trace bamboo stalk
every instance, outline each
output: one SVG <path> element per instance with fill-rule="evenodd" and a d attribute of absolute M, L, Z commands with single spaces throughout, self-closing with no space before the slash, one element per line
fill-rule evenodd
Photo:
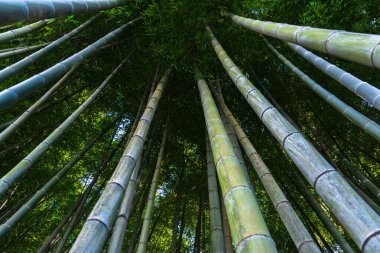
<path fill-rule="evenodd" d="M 0 43 L 2 43 L 16 38 L 36 30 L 41 28 L 54 21 L 53 19 L 44 19 L 46 20 L 41 20 L 37 22 L 27 25 L 17 29 L 12 30 L 2 33 L 0 33 Z M 5 10 L 1 10 L 3 7 L 0 7 L 0 12 L 1 13 Z M 7 15 L 11 14 L 12 15 L 14 14 L 10 13 Z M 1 18 L 2 14 L 0 14 L 0 16 Z M 1 2 L 0 1 L 0 6 L 1 6 Z"/>
<path fill-rule="evenodd" d="M 206 131 L 206 153 L 207 165 L 208 187 L 209 202 L 210 218 L 210 238 L 211 242 L 210 253 L 224 253 L 225 251 L 223 231 L 222 222 L 222 217 L 220 205 L 220 201 L 218 192 L 216 171 L 212 155 L 212 153 L 208 136 L 208 134 Z"/>
<path fill-rule="evenodd" d="M 82 62 L 86 59 L 93 55 L 105 45 L 111 41 L 118 36 L 128 28 L 136 22 L 142 19 L 141 17 L 131 21 L 115 30 L 107 34 L 107 35 L 88 46 L 86 48 L 44 71 L 16 85 L 4 90 L 0 92 L 0 111 L 5 109 L 30 95 L 33 92 L 47 85 L 51 82 L 60 77 L 69 71 L 73 66 Z M 1 0 L 0 1 L 1 6 Z"/>
<path fill-rule="evenodd" d="M 380 141 L 380 125 L 368 118 L 345 103 L 328 91 L 318 84 L 307 75 L 299 69 L 281 54 L 264 38 L 264 40 L 267 45 L 274 54 L 289 68 L 304 82 L 306 83 L 309 88 L 339 112 L 377 140 Z"/>
<path fill-rule="evenodd" d="M 344 31 L 323 29 L 304 26 L 291 25 L 267 21 L 263 21 L 246 18 L 231 14 L 230 16 L 233 22 L 236 24 L 257 32 L 288 42 L 294 43 L 302 46 L 308 48 L 335 56 L 354 62 L 373 67 L 380 68 L 380 35 L 369 34 L 348 32 Z"/>
<path fill-rule="evenodd" d="M 84 29 L 93 23 L 93 21 L 97 19 L 102 14 L 97 14 L 84 23 L 73 30 L 49 44 L 49 45 L 34 53 L 11 65 L 0 71 L 0 82 L 4 81 L 20 72 L 30 66 L 34 64 L 43 57 L 48 55 L 52 51 L 57 48 L 62 44 L 68 41 L 79 33 Z"/>
<path fill-rule="evenodd" d="M 146 137 L 157 106 L 166 85 L 171 70 L 167 70 L 158 85 L 154 93 L 150 99 L 133 136 L 125 149 L 122 157 L 104 191 L 87 219 L 70 252 L 81 252 L 86 251 L 94 253 L 101 251 L 114 222 L 125 191 L 127 187 L 127 185 L 136 166 L 136 162 L 141 154 Z"/>
<path fill-rule="evenodd" d="M 0 55 L 0 59 L 7 58 L 9 57 L 18 55 L 34 51 L 45 47 L 51 43 L 49 42 L 47 43 L 45 43 L 37 45 L 29 46 L 21 48 L 17 48 L 11 49 L 5 52 L 1 52 Z"/>
<path fill-rule="evenodd" d="M 224 67 L 239 90 L 244 96 L 250 105 L 265 125 L 291 158 L 308 181 L 314 188 L 344 227 L 358 246 L 364 253 L 380 251 L 380 235 L 378 232 L 380 229 L 380 217 L 349 185 L 337 172 L 302 135 L 289 121 L 288 122 L 242 73 L 229 57 L 215 37 L 210 28 L 206 27 L 215 51 Z"/>
<path fill-rule="evenodd" d="M 76 65 L 68 72 L 52 87 L 39 99 L 21 115 L 16 119 L 12 121 L 12 123 L 4 130 L 0 133 L 0 144 L 2 143 L 14 133 L 31 115 L 37 111 L 37 109 L 53 95 L 55 91 L 63 85 L 79 66 L 80 65 Z"/>
<path fill-rule="evenodd" d="M 154 207 L 155 197 L 158 185 L 158 181 L 162 164 L 162 162 L 167 141 L 169 121 L 168 117 L 165 128 L 160 147 L 160 150 L 158 156 L 151 186 L 144 216 L 142 228 L 138 245 L 137 253 L 144 253 L 147 251 L 149 234 L 151 225 L 151 220 L 153 216 L 153 211 Z"/>
<path fill-rule="evenodd" d="M 333 64 L 316 55 L 304 48 L 298 45 L 292 43 L 288 43 L 289 47 L 308 61 L 328 75 L 340 83 L 348 89 L 367 101 L 369 105 L 373 106 L 380 111 L 380 90 L 372 85 L 368 83 L 363 81 L 356 77 Z"/>
<path fill-rule="evenodd" d="M 242 129 L 239 124 L 225 104 L 222 101 L 220 93 L 216 95 L 220 107 L 231 125 L 232 125 L 237 136 L 242 146 L 250 160 L 254 168 L 266 190 L 281 219 L 288 231 L 299 253 L 320 252 L 319 248 L 296 213 L 288 200 L 275 180 L 270 171 Z"/>
<path fill-rule="evenodd" d="M 225 204 L 233 241 L 235 249 L 237 253 L 244 252 L 277 252 L 275 244 L 268 230 L 258 205 L 251 185 L 237 157 L 234 152 L 232 144 L 224 127 L 216 106 L 209 89 L 205 81 L 200 75 L 199 71 L 196 70 L 196 78 L 202 102 L 202 104 L 213 155 L 222 192 L 223 200 Z"/>
<path fill-rule="evenodd" d="M 25 0 L 0 0 L 0 25 L 5 25 L 17 22 L 24 22 L 37 20 L 41 19 L 72 15 L 76 14 L 92 12 L 114 8 L 128 3 L 128 0 L 85 0 L 64 0 L 66 1 L 58 0 L 35 0 L 31 1 Z"/>
<path fill-rule="evenodd" d="M 75 111 L 58 127 L 43 141 L 31 152 L 15 166 L 4 176 L 0 180 L 0 196 L 4 194 L 14 182 L 18 181 L 21 175 L 23 175 L 48 149 L 64 132 L 81 114 L 95 99 L 102 90 L 111 80 L 121 68 L 127 59 L 124 59 L 120 64 L 92 94 L 79 108 Z"/>

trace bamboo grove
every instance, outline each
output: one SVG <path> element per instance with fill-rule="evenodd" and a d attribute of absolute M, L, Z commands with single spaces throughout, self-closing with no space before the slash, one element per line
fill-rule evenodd
<path fill-rule="evenodd" d="M 207 1 L 41 0 L 0 0 L 0 251 L 5 252 L 117 252 L 270 253 L 274 252 L 327 253 L 349 252 L 380 253 L 380 71 L 380 6 L 374 1 L 319 1 L 277 0 Z"/>

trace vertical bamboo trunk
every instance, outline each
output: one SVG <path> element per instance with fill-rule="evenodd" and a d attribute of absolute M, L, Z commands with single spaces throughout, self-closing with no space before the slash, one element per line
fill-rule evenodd
<path fill-rule="evenodd" d="M 209 27 L 206 28 L 211 40 L 215 51 L 224 67 L 235 84 L 264 124 L 283 147 L 302 173 L 329 207 L 337 218 L 349 233 L 354 241 L 364 253 L 380 251 L 380 235 L 378 232 L 380 229 L 380 217 L 352 188 L 322 156 L 317 151 L 290 122 L 286 120 L 243 74 L 228 56 L 220 44 L 217 40 Z"/>
<path fill-rule="evenodd" d="M 320 252 L 319 248 L 301 221 L 288 200 L 275 180 L 270 171 L 240 126 L 221 98 L 221 94 L 217 94 L 216 97 L 219 102 L 219 106 L 222 110 L 229 122 L 234 128 L 236 134 L 240 142 L 257 173 L 261 182 L 262 182 L 276 210 L 279 214 L 281 219 L 288 231 L 298 251 L 303 253 Z"/>
<path fill-rule="evenodd" d="M 375 122 L 349 106 L 334 95 L 328 91 L 318 84 L 307 75 L 299 69 L 281 54 L 264 38 L 264 41 L 273 53 L 289 68 L 314 92 L 339 112 L 377 140 L 380 141 L 380 126 Z"/>
<path fill-rule="evenodd" d="M 2 143 L 14 133 L 32 114 L 36 112 L 36 110 L 52 96 L 55 92 L 59 88 L 64 84 L 79 66 L 80 65 L 76 65 L 68 72 L 52 87 L 39 99 L 21 115 L 10 124 L 10 126 L 0 133 L 0 144 Z"/>
<path fill-rule="evenodd" d="M 275 244 L 270 235 L 258 205 L 251 185 L 248 178 L 246 177 L 247 173 L 243 171 L 239 161 L 234 152 L 232 144 L 224 127 L 214 101 L 206 83 L 200 75 L 199 71 L 196 71 L 196 77 L 201 98 L 213 155 L 222 192 L 223 200 L 225 204 L 233 241 L 237 253 L 248 252 L 277 252 Z"/>
<path fill-rule="evenodd" d="M 222 220 L 220 202 L 218 191 L 217 177 L 211 149 L 207 131 L 206 134 L 206 156 L 207 164 L 208 186 L 209 203 L 210 217 L 210 239 L 211 243 L 210 250 L 211 253 L 222 253 L 226 252 L 224 243 Z"/>
<path fill-rule="evenodd" d="M 48 55 L 51 51 L 61 46 L 64 42 L 68 41 L 75 36 L 81 31 L 93 23 L 93 21 L 100 17 L 100 14 L 97 14 L 86 22 L 75 29 L 56 40 L 51 43 L 47 46 L 40 50 L 32 54 L 13 64 L 0 71 L 0 83 L 15 75 L 30 66 L 34 64 L 43 57 Z"/>
<path fill-rule="evenodd" d="M 89 252 L 93 253 L 101 251 L 114 222 L 128 183 L 135 168 L 136 162 L 141 154 L 148 131 L 159 101 L 166 85 L 171 70 L 167 70 L 158 85 L 155 91 L 150 99 L 133 136 L 124 151 L 123 155 L 118 164 L 115 171 L 98 201 L 88 218 L 70 251 L 71 252 Z"/>
<path fill-rule="evenodd" d="M 185 227 L 185 220 L 186 206 L 187 202 L 185 200 L 183 203 L 183 206 L 181 214 L 181 218 L 179 234 L 178 245 L 176 251 L 176 253 L 181 253 L 182 243 L 183 239 L 183 235 Z"/>
<path fill-rule="evenodd" d="M 226 208 L 224 203 L 222 194 L 220 188 L 219 191 L 220 193 L 221 209 L 222 216 L 223 228 L 224 244 L 226 252 L 227 253 L 232 253 L 234 252 L 232 239 L 230 226 L 229 225 L 229 221 L 227 215 Z"/>
<path fill-rule="evenodd" d="M 158 185 L 158 181 L 162 164 L 168 133 L 168 128 L 169 120 L 167 120 L 161 144 L 155 169 L 151 186 L 145 213 L 143 221 L 143 224 L 140 236 L 137 252 L 140 253 L 144 253 L 147 251 L 148 243 L 149 231 L 150 233 L 151 220 L 153 216 L 154 202 L 157 189 Z"/>
<path fill-rule="evenodd" d="M 315 66 L 353 92 L 357 95 L 364 99 L 371 105 L 380 111 L 380 90 L 366 82 L 363 81 L 333 64 L 316 55 L 304 48 L 298 45 L 292 43 L 288 43 L 289 47 L 294 51 L 300 55 Z"/>
<path fill-rule="evenodd" d="M 19 180 L 20 177 L 36 162 L 39 157 L 45 153 L 48 149 L 64 132 L 81 114 L 95 99 L 97 96 L 116 74 L 121 68 L 127 59 L 124 59 L 120 64 L 92 94 L 79 108 L 75 111 L 57 128 L 42 142 L 30 153 L 14 167 L 4 176 L 0 180 L 0 196 L 4 194 L 9 188 L 12 184 Z"/>
<path fill-rule="evenodd" d="M 202 219 L 201 221 L 202 215 L 202 196 L 201 194 L 200 201 L 200 202 L 198 206 L 198 210 L 196 227 L 195 240 L 194 239 L 193 253 L 200 253 L 201 245 L 201 227 Z"/>
<path fill-rule="evenodd" d="M 0 59 L 6 58 L 26 53 L 35 51 L 45 47 L 51 43 L 49 42 L 47 43 L 45 43 L 38 45 L 29 46 L 21 48 L 12 48 L 6 51 L 1 52 L 1 49 L 0 52 Z"/>
<path fill-rule="evenodd" d="M 236 24 L 257 32 L 285 41 L 297 44 L 302 46 L 308 48 L 335 56 L 351 61 L 376 68 L 380 68 L 380 49 L 379 45 L 380 41 L 380 35 L 348 32 L 344 31 L 323 29 L 317 28 L 300 26 L 284 24 L 266 21 L 255 20 L 234 15 L 230 15 L 232 21 Z"/>
<path fill-rule="evenodd" d="M 93 0 L 89 1 L 67 0 L 63 1 L 59 0 L 51 0 L 47 1 L 41 0 L 34 0 L 31 2 L 27 0 L 0 0 L 0 25 L 5 25 L 18 22 L 24 22 L 56 17 L 73 15 L 82 13 L 86 13 L 109 9 L 124 5 L 129 2 L 125 0 Z"/>
<path fill-rule="evenodd" d="M 86 59 L 93 55 L 108 43 L 121 34 L 128 28 L 132 25 L 138 21 L 142 19 L 142 16 L 129 22 L 115 30 L 109 33 L 105 36 L 83 49 L 79 52 L 60 62 L 46 70 L 18 84 L 4 90 L 0 92 L 0 111 L 5 109 L 25 98 L 31 94 L 35 91 L 47 85 L 53 81 L 60 77 L 69 71 L 73 66 L 82 62 Z M 1 5 L 1 0 L 0 1 L 0 7 Z"/>
<path fill-rule="evenodd" d="M 41 20 L 37 22 L 33 23 L 17 29 L 12 30 L 2 33 L 0 33 L 0 43 L 4 43 L 5 42 L 16 38 L 26 34 L 32 32 L 45 26 L 55 20 L 47 19 L 45 20 Z M 1 6 L 1 1 L 0 4 Z"/>
<path fill-rule="evenodd" d="M 171 253 L 175 253 L 177 251 L 178 241 L 178 228 L 180 220 L 179 219 L 181 203 L 183 192 L 183 184 L 184 172 L 182 169 L 179 174 L 179 179 L 176 186 L 176 198 L 174 211 L 172 229 L 172 235 L 170 251 Z"/>

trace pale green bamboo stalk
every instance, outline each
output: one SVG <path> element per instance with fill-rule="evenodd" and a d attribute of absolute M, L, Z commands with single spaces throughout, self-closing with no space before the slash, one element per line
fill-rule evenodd
<path fill-rule="evenodd" d="M 219 103 L 219 106 L 232 126 L 241 144 L 266 190 L 274 206 L 297 248 L 298 252 L 303 253 L 321 252 L 318 246 L 300 219 L 276 181 L 268 168 L 242 129 L 239 124 L 225 104 L 221 101 L 221 94 L 215 94 Z"/>
<path fill-rule="evenodd" d="M 41 20 L 37 22 L 27 25 L 17 29 L 12 30 L 2 33 L 0 33 L 0 43 L 2 43 L 21 36 L 41 28 L 54 21 L 54 19 L 44 19 L 46 20 Z M 1 6 L 0 8 L 1 10 Z M 1 17 L 1 13 L 0 15 Z"/>
<path fill-rule="evenodd" d="M 222 216 L 221 212 L 220 201 L 218 192 L 217 179 L 216 171 L 209 140 L 207 131 L 206 134 L 206 156 L 207 164 L 208 186 L 209 203 L 210 217 L 210 239 L 211 243 L 210 250 L 211 253 L 225 253 L 224 240 L 222 222 Z"/>
<path fill-rule="evenodd" d="M 23 22 L 55 17 L 74 15 L 76 14 L 94 12 L 114 8 L 128 3 L 127 0 L 51 0 L 35 0 L 31 1 L 27 0 L 0 0 L 0 25 L 5 25 L 17 22 Z"/>
<path fill-rule="evenodd" d="M 289 68 L 314 92 L 339 112 L 377 140 L 380 141 L 380 125 L 365 116 L 348 105 L 331 93 L 325 89 L 313 80 L 307 75 L 299 69 L 281 54 L 264 38 L 264 41 L 273 53 Z"/>
<path fill-rule="evenodd" d="M 210 142 L 220 184 L 223 198 L 225 204 L 234 246 L 237 253 L 248 252 L 258 252 L 262 253 L 278 251 L 266 225 L 257 202 L 251 185 L 237 157 L 234 152 L 232 144 L 224 127 L 216 106 L 209 89 L 205 81 L 200 75 L 199 71 L 196 69 L 196 78 L 200 94 Z"/>
<path fill-rule="evenodd" d="M 14 48 L 10 48 L 0 49 L 0 53 L 8 52 L 11 51 L 21 49 L 25 47 L 12 47 Z"/>
<path fill-rule="evenodd" d="M 380 229 L 380 217 L 351 187 L 341 176 L 318 152 L 289 121 L 285 119 L 249 80 L 242 73 L 229 57 L 215 37 L 210 28 L 206 27 L 207 31 L 209 35 L 214 49 L 224 67 L 232 80 L 261 120 L 281 145 L 297 166 L 308 181 L 314 188 L 351 236 L 352 238 L 364 253 L 380 251 L 380 235 L 378 232 Z"/>
<path fill-rule="evenodd" d="M 13 227 L 18 224 L 18 223 L 25 215 L 29 213 L 40 200 L 45 197 L 50 189 L 57 184 L 62 177 L 80 160 L 81 160 L 88 151 L 97 143 L 101 140 L 104 135 L 110 128 L 114 126 L 115 121 L 105 128 L 100 131 L 99 134 L 90 140 L 82 150 L 72 157 L 70 161 L 62 167 L 60 171 L 56 173 L 56 175 L 49 180 L 41 189 L 36 192 L 34 196 L 30 199 L 16 212 L 4 223 L 0 227 L 0 239 L 4 237 L 8 232 L 10 232 Z"/>
<path fill-rule="evenodd" d="M 129 22 L 115 30 L 107 34 L 107 35 L 73 55 L 57 64 L 42 72 L 18 84 L 11 87 L 0 92 L 0 111 L 5 109 L 30 95 L 35 91 L 47 85 L 53 81 L 60 77 L 69 71 L 73 66 L 82 62 L 86 59 L 93 55 L 108 43 L 118 36 L 128 28 L 136 22 L 142 19 L 142 16 Z"/>
<path fill-rule="evenodd" d="M 282 40 L 288 42 L 294 43 L 302 46 L 308 48 L 335 56 L 354 62 L 373 67 L 380 68 L 380 35 L 369 34 L 348 32 L 339 30 L 333 30 L 316 28 L 304 26 L 300 26 L 277 23 L 269 21 L 263 21 L 246 18 L 231 14 L 230 16 L 233 22 L 239 25 L 254 31 Z"/>
<path fill-rule="evenodd" d="M 34 64 L 43 57 L 48 55 L 52 51 L 57 48 L 62 44 L 68 41 L 90 25 L 102 14 L 97 14 L 84 23 L 63 36 L 54 41 L 47 46 L 36 52 L 11 65 L 1 70 L 0 71 L 0 82 L 4 81 L 15 75 L 30 66 Z"/>
<path fill-rule="evenodd" d="M 333 64 L 316 55 L 304 48 L 298 45 L 292 43 L 288 43 L 289 47 L 294 51 L 300 55 L 315 66 L 353 92 L 357 95 L 366 100 L 370 106 L 374 106 L 376 109 L 380 110 L 380 90 L 372 85 L 368 83 L 363 81 Z"/>
<path fill-rule="evenodd" d="M 141 154 L 146 137 L 152 120 L 159 101 L 165 88 L 171 70 L 167 70 L 158 85 L 149 101 L 133 136 L 125 149 L 122 157 L 104 191 L 86 221 L 81 231 L 71 249 L 70 252 L 89 252 L 93 253 L 102 251 L 103 246 L 106 240 L 118 213 L 118 210 L 123 198 L 124 193 L 127 187 L 132 174 L 136 166 L 136 162 Z"/>
<path fill-rule="evenodd" d="M 2 143 L 14 133 L 32 114 L 44 103 L 53 95 L 55 91 L 63 85 L 72 74 L 79 66 L 80 65 L 76 65 L 68 72 L 51 88 L 38 100 L 21 115 L 15 120 L 4 130 L 0 133 L 0 144 Z"/>
<path fill-rule="evenodd" d="M 0 31 L 9 29 L 14 27 L 16 24 L 10 24 L 12 25 L 8 25 L 0 27 Z"/>
<path fill-rule="evenodd" d="M 153 177 L 151 185 L 147 203 L 145 213 L 143 220 L 143 223 L 140 235 L 140 239 L 138 245 L 137 253 L 144 253 L 147 251 L 149 234 L 150 233 L 151 221 L 153 215 L 153 211 L 154 207 L 155 197 L 158 185 L 158 181 L 161 167 L 167 140 L 169 120 L 167 120 L 163 136 L 161 143 L 160 148 Z"/>
<path fill-rule="evenodd" d="M 223 228 L 224 244 L 226 252 L 227 253 L 232 253 L 234 252 L 232 244 L 232 239 L 231 232 L 227 215 L 226 210 L 226 208 L 223 200 L 221 200 L 221 208 L 222 218 Z M 220 199 L 224 198 L 223 197 L 222 194 L 219 191 Z"/>
<path fill-rule="evenodd" d="M 15 48 L 8 51 L 2 52 L 0 54 L 0 59 L 7 58 L 9 57 L 18 55 L 34 51 L 45 47 L 51 43 L 49 41 L 48 43 L 44 43 L 39 45 L 29 46 L 21 48 Z"/>
<path fill-rule="evenodd" d="M 102 90 L 111 80 L 121 68 L 127 59 L 124 59 L 121 63 L 106 79 L 93 93 L 81 106 L 75 111 L 57 128 L 43 141 L 31 152 L 14 167 L 4 176 L 0 180 L 0 196 L 4 194 L 14 182 L 18 181 L 19 179 L 48 149 L 81 114 L 93 101 L 96 97 Z"/>

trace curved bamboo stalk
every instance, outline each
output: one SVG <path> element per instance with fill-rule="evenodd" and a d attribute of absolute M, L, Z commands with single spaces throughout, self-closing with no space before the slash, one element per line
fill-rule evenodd
<path fill-rule="evenodd" d="M 217 183 L 217 178 L 215 166 L 210 145 L 210 142 L 208 137 L 208 133 L 206 131 L 206 156 L 207 164 L 208 186 L 209 203 L 210 217 L 210 239 L 211 243 L 210 250 L 211 253 L 225 253 L 223 230 L 222 223 L 222 217 L 219 197 Z"/>
<path fill-rule="evenodd" d="M 225 204 L 234 245 L 237 253 L 248 252 L 277 252 L 276 246 L 270 234 L 255 198 L 255 194 L 249 181 L 240 164 L 239 160 L 235 154 L 230 140 L 224 126 L 210 91 L 205 81 L 200 75 L 199 71 L 196 69 L 196 78 L 200 94 L 209 137 L 213 155 L 222 192 L 223 200 Z"/>
<path fill-rule="evenodd" d="M 68 72 L 51 88 L 37 101 L 15 120 L 10 124 L 10 126 L 0 133 L 0 144 L 2 143 L 14 133 L 35 111 L 47 100 L 48 100 L 59 87 L 64 84 L 71 75 L 79 66 L 80 65 L 76 65 Z"/>
<path fill-rule="evenodd" d="M 348 232 L 352 238 L 364 253 L 380 251 L 380 235 L 378 232 L 380 229 L 380 217 L 349 185 L 341 176 L 318 152 L 289 121 L 285 119 L 261 93 L 242 73 L 229 57 L 215 37 L 210 28 L 208 26 L 206 29 L 210 37 L 214 50 L 232 80 L 261 120 L 295 163 L 304 176 L 329 207 L 334 214 Z"/>
<path fill-rule="evenodd" d="M 44 71 L 16 85 L 4 90 L 0 92 L 0 111 L 5 109 L 30 95 L 33 92 L 47 85 L 51 82 L 60 77 L 69 71 L 73 66 L 82 62 L 86 59 L 93 55 L 105 45 L 119 35 L 136 22 L 142 19 L 141 17 L 131 21 L 115 30 L 109 33 L 105 36 L 92 44 L 83 49 L 79 52 L 66 59 Z"/>
<path fill-rule="evenodd" d="M 316 55 L 304 48 L 298 45 L 291 43 L 287 43 L 291 49 L 300 55 L 315 66 L 353 92 L 357 95 L 366 100 L 370 105 L 375 107 L 376 109 L 380 110 L 380 90 L 366 82 L 363 81 L 333 64 Z"/>
<path fill-rule="evenodd" d="M 4 81 L 20 72 L 24 69 L 31 65 L 35 64 L 38 60 L 47 55 L 53 50 L 55 49 L 65 42 L 69 40 L 75 36 L 81 31 L 93 23 L 93 21 L 97 19 L 102 14 L 97 14 L 84 23 L 73 30 L 49 44 L 49 45 L 38 51 L 13 64 L 9 66 L 4 69 L 0 70 L 0 82 Z"/>
<path fill-rule="evenodd" d="M 72 15 L 76 14 L 92 12 L 114 8 L 128 3 L 127 0 L 67 0 L 64 1 L 60 0 L 32 0 L 34 1 L 26 0 L 0 0 L 0 25 L 4 25 L 19 22 L 23 22 L 55 17 Z"/>
<path fill-rule="evenodd" d="M 88 151 L 97 143 L 101 140 L 104 135 L 110 128 L 114 126 L 115 121 L 105 128 L 100 131 L 98 135 L 91 139 L 82 150 L 75 155 L 68 163 L 63 166 L 59 172 L 44 185 L 41 189 L 36 192 L 34 196 L 30 199 L 15 213 L 4 223 L 0 227 L 0 238 L 3 238 L 26 214 L 30 212 L 37 203 L 44 197 L 45 197 L 50 189 L 57 184 L 62 177 L 80 160 L 81 160 Z"/>
<path fill-rule="evenodd" d="M 134 133 L 134 134 L 124 151 L 123 155 L 118 164 L 111 178 L 102 194 L 85 223 L 81 231 L 71 249 L 70 252 L 101 252 L 109 233 L 116 218 L 118 210 L 128 183 L 136 166 L 136 162 L 141 154 L 146 137 L 152 120 L 159 101 L 165 88 L 171 70 L 167 70 L 158 85 L 154 93 L 150 99 Z"/>
<path fill-rule="evenodd" d="M 164 132 L 162 139 L 158 156 L 151 186 L 147 203 L 141 231 L 140 238 L 138 246 L 137 253 L 146 253 L 148 245 L 148 240 L 151 224 L 151 220 L 153 215 L 153 211 L 155 199 L 155 195 L 157 190 L 158 184 L 158 180 L 159 176 L 165 149 L 167 140 L 168 132 L 169 120 L 167 120 Z"/>
<path fill-rule="evenodd" d="M 345 103 L 328 91 L 318 84 L 307 75 L 299 69 L 288 60 L 281 54 L 264 38 L 264 40 L 267 45 L 274 54 L 289 68 L 303 81 L 306 83 L 309 88 L 324 100 L 347 118 L 373 137 L 378 141 L 380 141 L 380 125 L 368 118 Z"/>
<path fill-rule="evenodd" d="M 121 68 L 127 59 L 125 59 L 106 79 L 92 94 L 79 108 L 75 111 L 57 128 L 43 141 L 31 152 L 15 166 L 4 176 L 0 180 L 0 196 L 4 194 L 7 189 L 15 182 L 37 161 L 39 157 L 43 155 L 48 149 L 81 114 L 93 101 L 96 97 L 102 90 L 105 87 Z"/>
<path fill-rule="evenodd" d="M 9 29 L 14 27 L 16 24 L 11 24 L 9 25 L 8 25 L 0 27 L 0 31 Z"/>
<path fill-rule="evenodd" d="M 354 62 L 373 67 L 380 68 L 380 35 L 348 32 L 344 31 L 323 29 L 304 26 L 291 25 L 267 21 L 263 21 L 246 18 L 231 14 L 230 16 L 233 22 L 248 29 L 276 38 L 288 42 L 294 43 L 302 46 L 308 48 L 335 56 Z"/>
<path fill-rule="evenodd" d="M 44 19 L 46 20 L 41 20 L 37 22 L 33 23 L 17 29 L 12 30 L 2 33 L 0 33 L 0 43 L 2 43 L 16 38 L 41 28 L 54 21 L 53 19 Z M 0 13 L 3 11 L 1 6 L 0 8 Z M 12 13 L 8 13 L 8 15 L 13 15 Z M 3 15 L 1 14 L 0 14 L 1 17 Z M 0 4 L 1 5 L 1 1 Z"/>
<path fill-rule="evenodd" d="M 238 139 L 250 160 L 254 168 L 266 190 L 274 206 L 297 248 L 298 252 L 303 253 L 321 252 L 318 246 L 315 242 L 291 205 L 272 175 L 270 171 L 242 129 L 239 124 L 230 111 L 220 98 L 221 94 L 216 94 L 219 105 L 228 120 L 233 127 Z"/>
<path fill-rule="evenodd" d="M 0 59 L 18 55 L 34 51 L 45 47 L 51 43 L 49 42 L 47 43 L 45 43 L 37 45 L 29 46 L 21 48 L 12 48 L 6 51 L 0 53 Z"/>

